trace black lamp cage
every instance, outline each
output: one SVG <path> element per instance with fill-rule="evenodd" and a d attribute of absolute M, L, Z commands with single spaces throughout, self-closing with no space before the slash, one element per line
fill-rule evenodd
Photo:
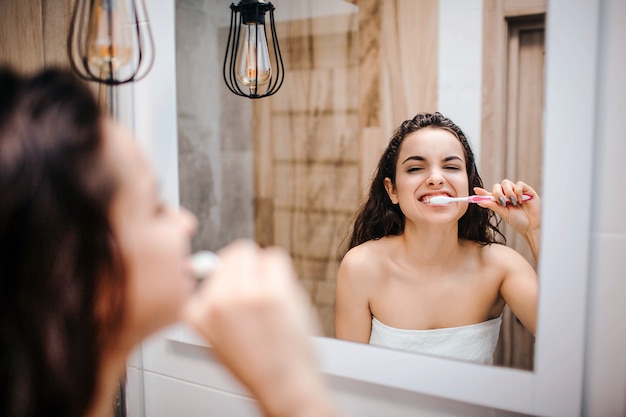
<path fill-rule="evenodd" d="M 230 91 L 236 95 L 256 99 L 273 95 L 280 89 L 284 80 L 284 66 L 275 27 L 274 12 L 275 8 L 272 3 L 255 0 L 242 0 L 236 5 L 231 3 L 231 18 L 230 27 L 224 61 L 223 72 L 225 82 Z M 258 83 L 258 73 L 255 78 L 254 85 L 244 86 L 237 80 L 236 72 L 241 38 L 241 30 L 244 25 L 254 25 L 252 30 L 256 30 L 257 52 L 261 42 L 258 31 L 264 31 L 265 39 L 269 39 L 266 32 L 265 15 L 269 11 L 272 47 L 267 49 L 274 52 L 269 54 L 271 70 L 270 79 L 263 93 L 259 95 L 259 88 L 263 88 L 263 84 Z M 257 69 L 260 62 L 260 54 L 256 53 Z"/>
<path fill-rule="evenodd" d="M 154 44 L 144 0 L 77 0 L 74 7 L 70 27 L 67 46 L 68 54 L 72 68 L 81 79 L 92 81 L 111 86 L 124 84 L 141 80 L 145 77 L 153 66 L 155 53 Z M 121 1 L 128 1 L 130 18 L 133 26 L 133 37 L 132 41 L 134 49 L 131 60 L 124 68 L 115 68 L 112 60 L 98 71 L 94 71 L 94 65 L 89 63 L 88 37 L 94 28 L 90 26 L 90 18 L 97 4 L 109 14 L 109 22 L 111 22 L 113 10 Z M 108 50 L 109 56 L 114 56 L 116 52 L 112 41 Z M 114 40 L 113 28 L 109 24 L 108 31 L 109 39 Z"/>

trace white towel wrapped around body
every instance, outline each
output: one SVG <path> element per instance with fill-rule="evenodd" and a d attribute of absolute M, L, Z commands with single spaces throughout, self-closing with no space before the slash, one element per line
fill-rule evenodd
<path fill-rule="evenodd" d="M 372 327 L 369 344 L 403 350 L 484 364 L 492 364 L 493 356 L 498 339 L 502 318 L 498 317 L 481 323 L 457 327 L 423 330 L 408 330 L 391 327 L 372 317 Z"/>

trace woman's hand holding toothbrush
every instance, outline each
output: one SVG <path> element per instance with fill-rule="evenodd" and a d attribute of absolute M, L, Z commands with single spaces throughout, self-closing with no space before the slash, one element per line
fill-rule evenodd
<path fill-rule="evenodd" d="M 505 179 L 499 183 L 494 184 L 491 192 L 479 187 L 474 189 L 477 195 L 493 195 L 496 201 L 488 201 L 477 203 L 483 207 L 488 208 L 497 214 L 518 233 L 525 237 L 529 244 L 536 262 L 538 261 L 541 221 L 541 204 L 539 196 L 534 189 L 522 181 L 515 182 Z M 523 201 L 523 195 L 529 195 L 533 198 Z"/>
<path fill-rule="evenodd" d="M 184 319 L 206 338 L 213 348 L 213 352 L 248 389 L 257 400 L 265 416 L 278 417 L 320 416 L 335 417 L 339 415 L 333 405 L 318 368 L 310 336 L 318 333 L 319 327 L 308 295 L 298 280 L 289 257 L 285 251 L 276 248 L 262 249 L 250 241 L 236 241 L 219 252 L 219 259 L 192 259 L 192 267 L 209 274 L 188 304 L 184 312 Z"/>

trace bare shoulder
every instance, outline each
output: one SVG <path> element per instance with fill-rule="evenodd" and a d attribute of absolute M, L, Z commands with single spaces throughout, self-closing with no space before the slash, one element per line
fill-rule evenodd
<path fill-rule="evenodd" d="M 349 250 L 344 257 L 340 265 L 339 272 L 337 278 L 338 280 L 351 281 L 357 280 L 362 284 L 366 282 L 370 282 L 380 276 L 381 268 L 383 268 L 383 260 L 384 254 L 389 243 L 386 238 L 368 241 Z"/>
<path fill-rule="evenodd" d="M 371 257 L 377 253 L 377 249 L 380 249 L 381 245 L 381 240 L 371 240 L 359 245 L 352 248 L 347 252 L 342 262 L 351 265 L 355 264 L 359 265 L 363 262 L 370 262 L 374 261 Z"/>
<path fill-rule="evenodd" d="M 507 271 L 518 269 L 521 267 L 526 268 L 532 268 L 528 261 L 519 253 L 515 250 L 502 244 L 489 244 L 491 245 L 482 246 L 480 250 L 482 260 L 487 265 L 499 268 L 506 272 Z"/>

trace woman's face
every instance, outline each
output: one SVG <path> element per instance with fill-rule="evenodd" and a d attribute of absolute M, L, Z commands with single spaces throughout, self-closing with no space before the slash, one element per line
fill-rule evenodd
<path fill-rule="evenodd" d="M 418 130 L 407 135 L 402 142 L 396 167 L 396 180 L 394 186 L 389 178 L 385 178 L 385 185 L 392 202 L 399 205 L 407 220 L 414 222 L 426 221 L 430 223 L 436 223 L 458 221 L 467 209 L 467 203 L 456 203 L 444 205 L 433 205 L 428 203 L 431 197 L 441 195 L 454 197 L 467 196 L 469 188 L 465 156 L 462 145 L 455 135 L 447 130 L 438 128 L 426 127 Z"/>
<path fill-rule="evenodd" d="M 189 264 L 190 240 L 197 228 L 196 218 L 188 211 L 167 206 L 161 200 L 153 172 L 129 132 L 108 120 L 105 124 L 105 157 L 117 180 L 118 186 L 110 214 L 116 240 L 120 248 L 127 276 L 127 284 L 125 295 L 127 312 L 124 327 L 125 335 L 130 343 L 137 343 L 153 332 L 177 320 L 181 308 L 194 286 Z"/>

